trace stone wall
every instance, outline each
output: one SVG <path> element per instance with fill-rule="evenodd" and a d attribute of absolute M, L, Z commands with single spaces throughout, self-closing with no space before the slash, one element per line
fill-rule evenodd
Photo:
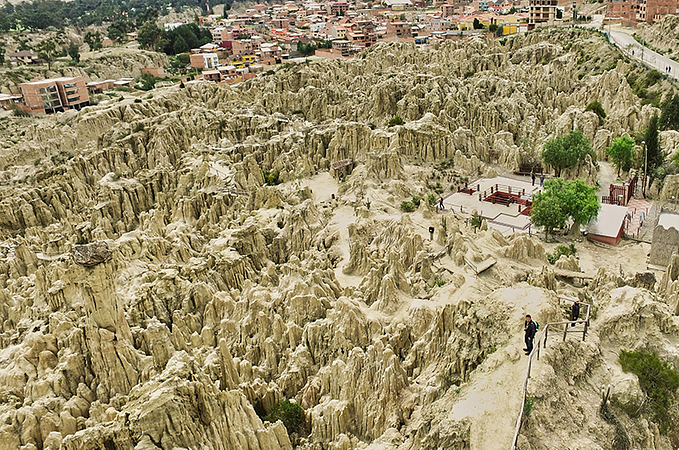
<path fill-rule="evenodd" d="M 667 229 L 659 225 L 654 230 L 653 234 L 650 260 L 650 264 L 662 266 L 667 266 L 671 260 L 672 254 L 679 251 L 679 232 L 674 228 Z"/>

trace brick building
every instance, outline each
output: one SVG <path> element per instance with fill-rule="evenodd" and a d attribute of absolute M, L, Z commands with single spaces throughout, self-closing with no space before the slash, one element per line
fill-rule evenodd
<path fill-rule="evenodd" d="M 412 30 L 409 24 L 405 22 L 397 21 L 392 22 L 388 22 L 386 26 L 386 38 L 392 37 L 401 38 L 408 38 L 412 36 Z"/>
<path fill-rule="evenodd" d="M 651 23 L 659 20 L 669 14 L 676 14 L 679 7 L 679 2 L 676 0 L 645 0 L 645 16 L 644 18 L 646 22 Z"/>
<path fill-rule="evenodd" d="M 556 12 L 558 0 L 530 0 L 529 5 L 529 23 L 553 23 L 556 18 Z"/>
<path fill-rule="evenodd" d="M 62 112 L 68 109 L 79 109 L 85 106 L 89 105 L 89 97 L 87 88 L 83 77 L 63 77 L 61 78 L 33 81 L 20 84 L 19 87 L 23 97 L 25 106 L 28 111 L 32 113 L 47 113 Z"/>
<path fill-rule="evenodd" d="M 676 14 L 679 7 L 679 0 L 609 0 L 607 5 L 606 18 L 616 20 L 621 20 L 624 24 L 633 25 L 640 22 L 654 23 L 669 14 Z"/>

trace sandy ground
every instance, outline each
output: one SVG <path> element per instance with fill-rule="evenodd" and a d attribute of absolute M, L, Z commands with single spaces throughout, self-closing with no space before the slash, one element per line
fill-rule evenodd
<path fill-rule="evenodd" d="M 506 345 L 501 347 L 473 371 L 467 384 L 462 386 L 460 399 L 453 407 L 453 418 L 457 420 L 468 419 L 471 424 L 471 450 L 482 450 L 506 449 L 511 447 L 517 414 L 521 406 L 522 386 L 526 371 L 527 358 L 522 350 L 524 345 L 522 327 L 517 325 L 517 331 Z M 530 287 L 504 289 L 493 294 L 510 309 L 514 321 L 518 324 L 522 324 L 526 313 L 536 314 L 547 302 L 541 289 Z"/>

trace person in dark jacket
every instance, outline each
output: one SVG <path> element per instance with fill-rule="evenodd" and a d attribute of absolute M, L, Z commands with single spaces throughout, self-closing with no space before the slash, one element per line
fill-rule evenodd
<path fill-rule="evenodd" d="M 525 333 L 525 341 L 526 347 L 524 350 L 526 355 L 530 355 L 533 349 L 533 342 L 536 332 L 536 326 L 532 319 L 530 315 L 526 315 L 525 325 L 524 329 Z"/>
<path fill-rule="evenodd" d="M 571 320 L 574 321 L 578 320 L 579 315 L 580 311 L 580 305 L 579 301 L 575 301 L 572 306 L 571 315 Z M 570 325 L 574 328 L 575 324 L 576 323 L 574 323 Z"/>

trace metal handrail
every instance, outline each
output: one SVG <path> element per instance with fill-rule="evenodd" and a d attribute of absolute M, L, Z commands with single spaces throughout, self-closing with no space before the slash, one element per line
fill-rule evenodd
<path fill-rule="evenodd" d="M 515 450 L 518 438 L 520 432 L 527 391 L 528 382 L 531 372 L 533 356 L 536 355 L 539 361 L 540 343 L 544 337 L 543 347 L 546 348 L 547 336 L 547 332 L 550 326 L 554 327 L 558 325 L 565 325 L 563 337 L 564 342 L 568 331 L 569 325 L 578 324 L 584 324 L 583 337 L 584 342 L 589 325 L 591 305 L 580 301 L 581 305 L 587 305 L 587 310 L 585 319 L 573 321 L 550 322 L 546 324 L 542 330 L 537 334 L 541 338 L 536 340 L 537 344 L 529 356 L 528 364 L 522 390 L 522 398 L 521 405 L 515 428 L 515 432 L 512 443 L 511 450 Z M 580 300 L 564 296 L 557 296 L 561 299 L 572 302 Z"/>

